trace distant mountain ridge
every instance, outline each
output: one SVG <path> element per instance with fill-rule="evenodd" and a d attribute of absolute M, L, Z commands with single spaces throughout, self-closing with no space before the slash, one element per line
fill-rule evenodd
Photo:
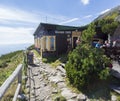
<path fill-rule="evenodd" d="M 120 5 L 118 6 L 113 8 L 103 14 L 102 14 L 95 19 L 94 21 L 100 20 L 108 17 L 113 16 L 115 20 L 120 22 Z"/>

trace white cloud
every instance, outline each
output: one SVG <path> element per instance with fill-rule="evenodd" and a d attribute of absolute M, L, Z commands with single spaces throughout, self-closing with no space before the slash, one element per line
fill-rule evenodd
<path fill-rule="evenodd" d="M 39 18 L 38 20 L 37 15 L 32 14 L 28 12 L 27 12 L 17 9 L 4 7 L 0 7 L 0 20 L 11 21 L 9 20 L 16 21 L 29 22 L 34 23 L 38 23 L 39 22 Z"/>
<path fill-rule="evenodd" d="M 83 19 L 87 19 L 92 17 L 92 15 L 86 15 L 88 16 L 84 16 Z"/>
<path fill-rule="evenodd" d="M 33 35 L 33 31 L 36 29 L 32 28 L 24 28 L 20 27 L 16 28 L 10 27 L 0 27 L 0 44 L 13 44 L 28 43 L 33 43 L 33 38 L 34 40 L 32 33 Z"/>
<path fill-rule="evenodd" d="M 98 14 L 103 14 L 111 10 L 109 9 L 107 9 L 103 11 Z"/>
<path fill-rule="evenodd" d="M 91 0 L 81 0 L 81 2 L 85 5 L 89 4 L 89 1 Z"/>
<path fill-rule="evenodd" d="M 0 44 L 10 44 L 27 43 L 33 43 L 34 37 L 33 38 L 33 33 L 37 27 L 40 22 L 46 22 L 46 16 L 47 18 L 47 22 L 50 23 L 57 23 L 61 21 L 65 21 L 63 20 L 69 19 L 67 17 L 63 16 L 50 14 L 46 12 L 45 13 L 43 12 L 31 12 L 23 10 L 16 8 L 5 6 L 1 6 L 0 4 Z"/>
<path fill-rule="evenodd" d="M 79 18 L 75 18 L 68 20 L 60 23 L 60 24 L 64 24 L 73 22 L 79 20 Z"/>
<path fill-rule="evenodd" d="M 49 23 L 57 23 L 61 21 L 63 21 L 69 18 L 64 16 L 58 15 L 50 14 L 46 12 L 34 12 L 24 11 L 20 9 L 16 8 L 7 7 L 3 6 L 1 6 L 0 9 L 0 23 L 3 23 L 8 24 L 10 22 L 11 24 L 11 20 L 13 22 L 14 20 L 14 23 L 21 23 L 25 24 L 26 23 L 30 23 L 39 24 L 41 22 L 45 22 L 47 21 Z"/>

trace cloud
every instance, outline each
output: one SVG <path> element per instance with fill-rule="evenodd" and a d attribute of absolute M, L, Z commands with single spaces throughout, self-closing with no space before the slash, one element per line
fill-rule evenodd
<path fill-rule="evenodd" d="M 4 7 L 0 7 L 0 20 L 11 21 L 9 20 L 14 21 L 18 21 L 25 22 L 38 23 L 39 20 L 37 18 L 36 20 L 37 16 L 37 15 L 32 14 L 28 12 L 27 12 L 17 9 Z"/>
<path fill-rule="evenodd" d="M 30 23 L 35 24 L 39 24 L 41 22 L 53 23 L 57 23 L 61 21 L 65 21 L 64 20 L 68 19 L 68 17 L 59 15 L 50 14 L 46 12 L 38 11 L 40 12 L 34 12 L 33 10 L 33 12 L 22 10 L 17 8 L 2 6 L 0 4 L 0 23 L 4 24 L 8 24 L 12 23 L 17 24 L 25 24 L 29 23 L 30 25 Z"/>
<path fill-rule="evenodd" d="M 109 9 L 107 9 L 103 11 L 98 14 L 103 14 L 111 10 Z"/>
<path fill-rule="evenodd" d="M 86 15 L 88 16 L 84 16 L 83 19 L 87 19 L 92 17 L 92 15 Z"/>
<path fill-rule="evenodd" d="M 83 4 L 84 5 L 90 4 L 89 3 L 90 0 L 82 0 L 81 1 Z"/>
<path fill-rule="evenodd" d="M 79 18 L 75 18 L 68 20 L 60 23 L 60 24 L 64 24 L 73 22 L 79 20 Z"/>
<path fill-rule="evenodd" d="M 15 8 L 7 6 L 1 6 L 0 4 L 0 44 L 10 44 L 27 43 L 34 43 L 34 39 L 33 34 L 35 30 L 41 21 L 42 22 L 46 22 L 46 16 L 47 18 L 47 23 L 57 23 L 61 21 L 64 21 L 69 18 L 65 16 L 57 15 L 50 14 L 46 12 L 34 12 L 30 11 L 32 12 L 27 11 L 17 8 Z"/>
<path fill-rule="evenodd" d="M 35 29 L 33 28 L 27 28 L 19 27 L 15 28 L 11 27 L 0 27 L 0 44 L 13 44 L 28 43 L 33 43 L 33 35 L 32 35 Z"/>

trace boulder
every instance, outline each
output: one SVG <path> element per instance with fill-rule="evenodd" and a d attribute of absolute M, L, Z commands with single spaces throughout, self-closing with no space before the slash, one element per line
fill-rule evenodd
<path fill-rule="evenodd" d="M 58 83 L 57 84 L 58 88 L 61 89 L 66 87 L 66 86 L 65 82 L 60 82 Z"/>
<path fill-rule="evenodd" d="M 65 74 L 66 72 L 66 70 L 61 66 L 57 66 L 56 70 L 60 71 L 60 72 Z"/>
<path fill-rule="evenodd" d="M 117 97 L 114 95 L 111 96 L 111 101 L 117 101 Z"/>
<path fill-rule="evenodd" d="M 71 90 L 67 88 L 63 88 L 61 92 L 61 95 L 67 99 L 67 100 L 72 99 L 77 97 L 77 94 L 72 92 Z"/>
<path fill-rule="evenodd" d="M 77 101 L 85 101 L 86 100 L 86 96 L 83 94 L 79 94 L 77 97 Z"/>
<path fill-rule="evenodd" d="M 52 82 L 56 84 L 60 82 L 64 82 L 66 80 L 63 80 L 63 78 L 59 76 L 51 76 L 48 78 L 50 82 Z"/>

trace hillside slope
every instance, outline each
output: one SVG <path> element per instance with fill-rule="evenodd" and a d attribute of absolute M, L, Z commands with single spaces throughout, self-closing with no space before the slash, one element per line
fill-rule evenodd
<path fill-rule="evenodd" d="M 100 20 L 101 19 L 105 19 L 109 17 L 112 18 L 116 19 L 115 20 L 120 22 L 120 5 L 118 6 L 113 8 L 103 14 L 102 14 L 95 19 L 94 21 Z"/>
<path fill-rule="evenodd" d="M 23 51 L 14 51 L 16 52 L 12 52 L 1 56 L 0 59 L 0 87 L 2 85 L 5 80 L 9 77 L 16 68 L 18 65 L 18 64 L 22 63 L 23 59 Z M 14 93 L 15 90 L 17 86 L 17 82 L 16 84 L 17 81 L 14 81 L 11 86 L 7 92 L 6 94 L 5 92 L 5 94 L 1 101 L 12 101 L 12 100 Z"/>

